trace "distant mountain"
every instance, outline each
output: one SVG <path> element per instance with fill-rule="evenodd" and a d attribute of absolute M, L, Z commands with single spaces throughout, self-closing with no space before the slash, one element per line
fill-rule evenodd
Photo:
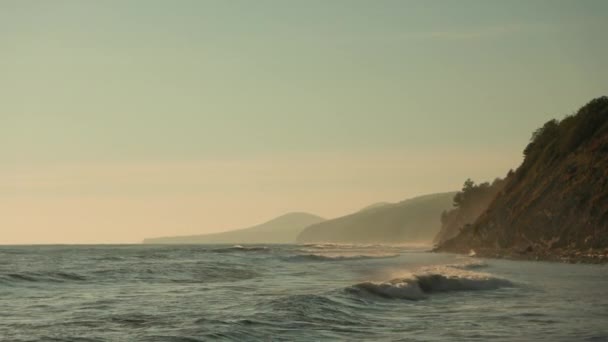
<path fill-rule="evenodd" d="M 360 212 L 368 210 L 372 210 L 383 207 L 387 206 L 392 205 L 392 203 L 386 202 L 379 202 L 372 204 L 365 207 L 359 210 Z"/>
<path fill-rule="evenodd" d="M 300 243 L 321 242 L 346 243 L 396 243 L 419 242 L 431 242 L 441 227 L 440 216 L 443 211 L 452 208 L 453 198 L 456 192 L 450 192 L 417 197 L 393 204 L 386 203 L 372 205 L 352 214 L 318 223 L 311 226 L 302 231 L 296 241 Z"/>
<path fill-rule="evenodd" d="M 472 249 L 480 256 L 500 256 L 555 260 L 596 262 L 608 259 L 608 97 L 602 97 L 591 101 L 575 114 L 560 121 L 552 120 L 533 133 L 531 141 L 524 151 L 524 160 L 517 170 L 508 174 L 502 189 L 475 222 L 463 228 L 457 236 L 439 245 L 439 251 L 462 252 L 467 253 Z"/>
<path fill-rule="evenodd" d="M 294 243 L 296 238 L 301 231 L 311 225 L 325 220 L 320 217 L 312 214 L 296 212 L 283 215 L 264 223 L 252 227 L 217 233 L 186 236 L 168 237 L 145 239 L 142 243 L 149 244 L 192 244 L 215 243 L 232 243 L 236 244 L 245 243 Z"/>

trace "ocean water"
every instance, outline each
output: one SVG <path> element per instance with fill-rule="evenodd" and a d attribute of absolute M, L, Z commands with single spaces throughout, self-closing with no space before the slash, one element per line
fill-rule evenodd
<path fill-rule="evenodd" d="M 608 267 L 599 265 L 573 265 L 553 263 L 474 259 L 462 256 L 430 253 L 421 248 L 406 247 L 313 245 L 226 246 L 216 245 L 180 246 L 131 245 L 127 246 L 0 246 L 0 341 L 171 341 L 246 340 L 275 341 L 358 340 L 383 341 L 608 341 Z"/>

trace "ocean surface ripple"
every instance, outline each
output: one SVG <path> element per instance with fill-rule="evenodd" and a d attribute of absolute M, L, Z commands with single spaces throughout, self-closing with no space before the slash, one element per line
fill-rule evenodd
<path fill-rule="evenodd" d="M 608 267 L 599 265 L 571 265 L 550 263 L 475 259 L 447 254 L 428 253 L 425 248 L 408 246 L 310 244 L 306 245 L 201 245 L 162 246 L 146 245 L 46 246 L 0 246 L 0 341 L 206 341 L 210 340 L 259 341 L 361 340 L 444 341 L 608 341 Z"/>

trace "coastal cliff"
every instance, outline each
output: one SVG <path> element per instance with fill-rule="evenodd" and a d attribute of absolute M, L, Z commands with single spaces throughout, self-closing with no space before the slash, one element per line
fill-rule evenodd
<path fill-rule="evenodd" d="M 551 120 L 534 132 L 531 141 L 524 151 L 524 161 L 515 172 L 510 172 L 504 181 L 504 187 L 496 195 L 487 208 L 472 224 L 464 226 L 456 236 L 441 243 L 437 251 L 468 253 L 473 249 L 478 256 L 521 258 L 573 262 L 608 262 L 608 97 L 600 97 L 583 106 L 577 113 L 560 120 Z"/>
<path fill-rule="evenodd" d="M 465 182 L 462 189 L 454 196 L 452 209 L 444 211 L 441 215 L 441 228 L 439 232 L 435 237 L 433 243 L 440 244 L 454 237 L 467 225 L 472 223 L 483 213 L 499 191 L 503 188 L 505 181 L 497 177 L 491 184 L 487 182 L 476 184 L 470 178 Z"/>

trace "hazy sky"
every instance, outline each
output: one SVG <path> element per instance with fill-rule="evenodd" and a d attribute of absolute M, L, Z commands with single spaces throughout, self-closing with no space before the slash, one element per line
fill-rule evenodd
<path fill-rule="evenodd" d="M 570 114 L 590 99 L 608 93 L 608 1 L 354 1 L 174 1 L 54 1 L 0 0 L 0 243 L 56 243 L 137 242 L 145 237 L 212 232 L 251 225 L 290 211 L 305 211 L 332 218 L 378 201 L 396 201 L 421 194 L 459 189 L 466 177 L 487 181 L 502 175 L 521 162 L 521 152 L 533 130 L 551 118 Z"/>

